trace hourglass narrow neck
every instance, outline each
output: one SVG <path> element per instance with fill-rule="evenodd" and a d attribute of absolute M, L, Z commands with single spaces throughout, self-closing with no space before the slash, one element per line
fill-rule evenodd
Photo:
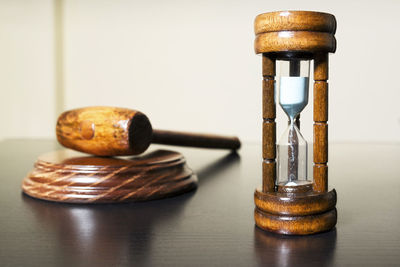
<path fill-rule="evenodd" d="M 289 125 L 290 127 L 294 127 L 295 125 L 295 120 L 297 116 L 295 117 L 289 117 L 291 116 L 288 117 L 289 121 Z"/>

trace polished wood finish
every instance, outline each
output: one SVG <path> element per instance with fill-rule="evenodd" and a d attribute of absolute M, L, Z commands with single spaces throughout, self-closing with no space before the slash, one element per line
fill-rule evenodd
<path fill-rule="evenodd" d="M 262 188 L 264 192 L 272 192 L 275 190 L 276 174 L 276 124 L 275 120 L 276 116 L 275 91 L 275 80 L 276 66 L 275 59 L 263 53 L 262 60 L 263 90 L 262 93 L 263 119 L 262 148 L 263 166 L 262 171 L 263 183 Z"/>
<path fill-rule="evenodd" d="M 301 185 L 291 186 L 285 185 L 285 183 L 278 183 L 275 191 L 279 193 L 306 193 L 311 192 L 312 188 L 312 183 L 311 181 L 307 181 L 306 183 Z"/>
<path fill-rule="evenodd" d="M 202 148 L 221 149 L 227 149 L 236 150 L 240 148 L 240 140 L 236 137 L 231 137 L 209 134 L 203 134 L 184 132 L 175 131 L 159 130 L 153 130 L 153 134 L 152 143 L 156 144 L 173 145 L 177 146 L 196 147 Z"/>
<path fill-rule="evenodd" d="M 67 111 L 61 114 L 57 121 L 56 130 L 57 140 L 64 146 L 79 151 L 102 156 L 127 155 L 135 155 L 144 152 L 150 144 L 152 137 L 152 127 L 146 115 L 137 111 L 123 108 L 105 107 L 88 107 Z"/>
<path fill-rule="evenodd" d="M 310 52 L 334 52 L 336 49 L 336 41 L 333 35 L 329 33 L 319 32 L 295 31 L 288 31 L 284 32 L 270 32 L 258 34 L 255 41 L 255 53 L 262 53 L 283 52 L 287 51 Z"/>
<path fill-rule="evenodd" d="M 262 73 L 263 77 L 267 79 L 274 80 L 274 78 L 276 74 L 276 63 L 275 59 L 263 54 L 262 57 Z"/>
<path fill-rule="evenodd" d="M 114 158 L 87 156 L 83 154 L 69 150 L 62 150 L 45 154 L 39 157 L 32 172 L 27 175 L 22 184 L 22 188 L 25 193 L 33 197 L 50 201 L 85 204 L 94 203 L 112 203 L 153 200 L 177 195 L 195 189 L 197 184 L 197 179 L 192 170 L 187 167 L 186 162 L 182 155 L 176 152 L 165 150 L 158 150 L 133 158 Z"/>
<path fill-rule="evenodd" d="M 293 194 L 291 198 L 287 194 L 278 192 L 272 192 L 265 193 L 258 189 L 254 193 L 254 198 L 257 208 L 267 213 L 278 215 L 299 216 L 311 215 L 325 212 L 334 209 L 336 204 L 336 191 L 334 190 L 325 193 L 321 193 L 310 191 L 301 193 Z"/>
<path fill-rule="evenodd" d="M 337 216 L 335 207 L 336 203 L 336 190 L 327 192 L 328 188 L 328 123 L 328 52 L 336 52 L 336 40 L 334 36 L 336 29 L 336 21 L 334 15 L 318 12 L 296 11 L 283 11 L 262 14 L 256 17 L 255 24 L 255 32 L 256 36 L 254 44 L 255 52 L 263 54 L 263 151 L 263 183 L 262 190 L 256 190 L 254 194 L 255 206 L 255 217 L 256 225 L 265 230 L 287 235 L 303 235 L 312 234 L 332 229 L 336 224 Z M 314 164 L 313 168 L 314 182 L 298 187 L 275 185 L 276 177 L 276 126 L 275 122 L 276 110 L 274 92 L 275 60 L 290 59 L 314 59 L 314 150 L 313 155 Z M 292 173 L 297 177 L 297 161 L 288 162 L 288 173 Z M 290 71 L 292 76 L 298 76 L 298 65 L 292 63 Z M 288 153 L 297 154 L 297 145 L 288 148 Z M 296 124 L 300 129 L 300 119 L 296 118 Z M 293 136 L 295 143 L 298 137 Z"/>
<path fill-rule="evenodd" d="M 198 189 L 175 197 L 153 201 L 115 204 L 77 205 L 36 200 L 21 193 L 21 182 L 39 154 L 59 148 L 55 140 L 8 139 L 0 141 L 0 157 L 2 161 L 0 176 L 2 183 L 0 187 L 0 258 L 1 266 L 38 266 L 42 267 L 67 266 L 116 266 L 120 267 L 137 266 L 244 266 L 248 267 L 267 266 L 319 267 L 324 266 L 397 266 L 400 261 L 400 193 L 399 165 L 400 142 L 370 143 L 351 142 L 330 144 L 330 186 L 336 188 L 338 195 L 337 209 L 338 215 L 337 225 L 332 231 L 308 236 L 284 236 L 271 233 L 255 226 L 253 194 L 256 187 L 261 185 L 261 174 L 260 153 L 261 142 L 244 142 L 239 155 L 231 154 L 221 150 L 211 152 L 190 148 L 181 148 L 189 165 L 198 176 Z M 371 165 L 371 153 L 377 155 Z"/>
<path fill-rule="evenodd" d="M 256 228 L 255 231 L 255 238 L 256 254 L 264 260 L 259 262 L 258 266 L 281 266 L 308 266 L 340 266 L 340 264 L 332 264 L 337 256 L 335 253 L 337 234 L 336 230 L 331 231 L 321 234 L 305 236 L 297 236 L 285 237 Z"/>
<path fill-rule="evenodd" d="M 328 188 L 328 122 L 328 82 L 327 82 L 329 70 L 329 57 L 327 53 L 318 53 L 315 55 L 314 70 L 314 137 L 313 158 L 314 164 L 313 168 L 314 180 L 314 190 L 321 192 L 327 192 Z"/>
<path fill-rule="evenodd" d="M 328 125 L 329 124 L 325 123 L 316 122 L 315 124 L 314 122 L 314 147 L 313 151 L 314 163 L 319 164 L 324 164 L 328 162 Z"/>
<path fill-rule="evenodd" d="M 258 15 L 255 20 L 254 27 L 256 35 L 262 33 L 270 32 L 289 31 L 311 31 L 320 32 L 335 33 L 336 29 L 336 21 L 334 16 L 330 14 L 321 12 L 297 11 L 279 11 L 275 12 L 271 12 Z"/>
<path fill-rule="evenodd" d="M 329 77 L 329 57 L 328 53 L 315 53 L 314 58 L 314 81 L 327 81 Z"/>
<path fill-rule="evenodd" d="M 314 234 L 327 231 L 332 229 L 336 225 L 337 217 L 337 213 L 336 209 L 331 210 L 323 213 L 315 214 L 307 216 L 287 216 L 275 215 L 268 213 L 266 213 L 256 207 L 254 216 L 257 226 L 261 228 L 268 231 L 280 234 L 293 235 L 305 235 Z"/>
<path fill-rule="evenodd" d="M 335 52 L 336 48 L 336 41 L 334 35 L 336 28 L 336 20 L 334 16 L 330 14 L 318 12 L 298 11 L 280 11 L 261 14 L 256 17 L 254 25 L 254 29 L 256 36 L 254 48 L 256 53 L 263 53 L 298 52 L 312 53 L 325 52 Z"/>
<path fill-rule="evenodd" d="M 262 148 L 263 146 L 263 159 L 266 160 L 274 160 L 276 157 L 276 122 L 274 121 L 264 121 L 263 124 L 263 133 L 262 137 L 263 143 Z"/>
<path fill-rule="evenodd" d="M 314 101 L 313 118 L 315 122 L 324 122 L 328 121 L 328 84 L 327 82 L 319 81 L 315 81 L 314 86 Z"/>
<path fill-rule="evenodd" d="M 319 192 L 311 190 L 311 187 L 306 187 L 311 191 L 301 192 L 291 192 L 287 193 L 281 192 L 263 192 L 257 188 L 254 194 L 254 200 L 256 207 L 254 217 L 257 226 L 263 229 L 280 234 L 295 235 L 304 235 L 313 234 L 329 230 L 335 226 L 337 221 L 336 204 L 337 198 L 335 189 L 329 192 Z"/>
<path fill-rule="evenodd" d="M 263 101 L 262 105 L 263 109 L 263 118 L 266 120 L 274 120 L 276 117 L 276 107 L 274 95 L 275 82 L 274 77 L 268 76 L 264 76 L 263 81 Z"/>
<path fill-rule="evenodd" d="M 67 111 L 61 114 L 58 119 L 56 128 L 57 140 L 64 146 L 79 151 L 100 156 L 110 156 L 137 155 L 144 152 L 151 143 L 156 143 L 169 145 L 190 146 L 208 148 L 219 148 L 235 150 L 240 149 L 240 140 L 236 137 L 229 137 L 206 134 L 200 134 L 170 131 L 157 130 L 153 130 L 149 120 L 146 115 L 138 111 L 124 108 L 110 107 L 88 107 Z"/>
<path fill-rule="evenodd" d="M 321 164 L 315 163 L 314 162 L 313 171 L 313 176 L 314 180 L 313 185 L 313 190 L 316 192 L 327 192 L 328 188 L 328 167 L 326 163 Z"/>
<path fill-rule="evenodd" d="M 263 160 L 262 167 L 262 175 L 263 179 L 262 188 L 263 192 L 274 192 L 275 188 L 276 178 L 276 160 L 274 159 L 272 160 Z"/>

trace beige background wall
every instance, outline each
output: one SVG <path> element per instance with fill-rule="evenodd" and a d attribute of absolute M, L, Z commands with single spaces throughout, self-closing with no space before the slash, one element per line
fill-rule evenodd
<path fill-rule="evenodd" d="M 0 115 L 1 125 L 0 138 L 39 137 L 54 137 L 54 126 L 57 115 L 61 110 L 90 105 L 111 105 L 135 108 L 145 112 L 150 118 L 154 127 L 230 134 L 234 133 L 247 141 L 261 141 L 261 58 L 253 54 L 253 20 L 256 15 L 263 12 L 288 9 L 317 10 L 335 14 L 338 22 L 337 38 L 338 42 L 337 53 L 330 57 L 330 141 L 400 142 L 400 109 L 397 104 L 400 98 L 398 46 L 400 42 L 398 31 L 400 23 L 400 0 L 366 1 L 227 1 L 108 1 L 104 0 L 26 1 L 0 0 Z M 312 104 L 302 115 L 302 130 L 307 140 L 312 140 Z M 278 118 L 280 125 L 286 125 L 284 114 L 280 112 Z M 284 129 L 279 128 L 278 137 Z"/>
<path fill-rule="evenodd" d="M 0 138 L 52 136 L 55 116 L 54 66 L 53 14 L 52 1 L 8 1 L 0 0 L 0 126 Z"/>

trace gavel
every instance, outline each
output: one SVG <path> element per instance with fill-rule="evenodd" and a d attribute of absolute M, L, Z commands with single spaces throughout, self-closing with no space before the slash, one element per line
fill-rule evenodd
<path fill-rule="evenodd" d="M 64 112 L 58 117 L 56 128 L 56 133 L 59 143 L 68 148 L 87 153 L 99 156 L 118 156 L 137 155 L 145 151 L 151 143 L 170 145 L 236 150 L 240 148 L 241 143 L 237 137 L 230 137 L 207 134 L 200 134 L 161 130 L 154 130 L 147 116 L 139 111 L 125 108 L 109 107 L 89 107 L 76 109 Z"/>

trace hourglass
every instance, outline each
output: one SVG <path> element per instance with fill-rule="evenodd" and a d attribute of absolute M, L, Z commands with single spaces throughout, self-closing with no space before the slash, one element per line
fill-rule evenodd
<path fill-rule="evenodd" d="M 262 229 L 282 234 L 301 235 L 311 234 L 331 230 L 336 224 L 337 218 L 335 189 L 328 191 L 328 82 L 328 53 L 335 53 L 336 43 L 334 35 L 336 28 L 336 21 L 334 16 L 326 13 L 302 11 L 285 11 L 261 14 L 255 18 L 255 53 L 262 54 L 263 64 L 263 180 L 262 188 L 257 188 L 254 195 L 255 203 L 255 224 Z M 313 173 L 313 181 L 307 169 L 308 146 L 300 131 L 300 113 L 308 104 L 309 81 L 310 63 L 314 60 L 314 108 Z M 288 117 L 288 126 L 276 145 L 276 102 L 281 107 Z M 279 66 L 276 79 L 276 65 Z"/>

